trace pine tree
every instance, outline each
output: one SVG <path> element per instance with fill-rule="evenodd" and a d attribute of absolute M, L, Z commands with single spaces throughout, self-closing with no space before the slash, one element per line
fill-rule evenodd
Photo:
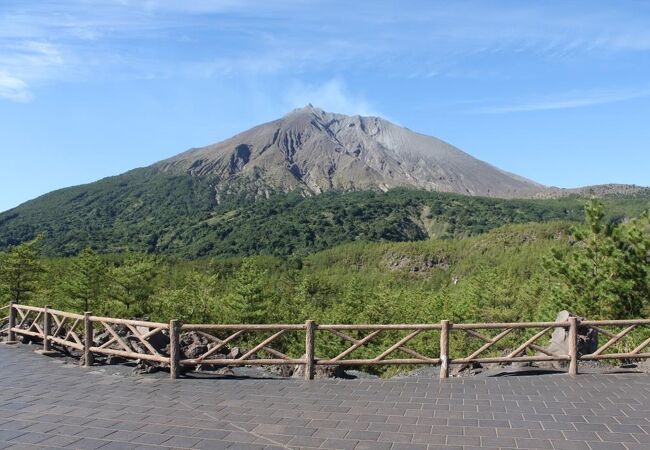
<path fill-rule="evenodd" d="M 70 272 L 64 283 L 63 290 L 68 299 L 72 302 L 75 309 L 82 311 L 91 311 L 94 304 L 100 300 L 105 287 L 105 266 L 101 258 L 90 248 L 86 246 L 73 261 Z"/>
<path fill-rule="evenodd" d="M 38 287 L 41 276 L 44 272 L 44 267 L 39 259 L 38 250 L 42 237 L 40 235 L 34 239 L 11 248 L 0 262 L 0 284 L 4 285 L 4 289 L 9 301 L 17 303 L 25 303 L 29 302 Z"/>
<path fill-rule="evenodd" d="M 125 259 L 122 264 L 111 269 L 109 274 L 111 282 L 111 295 L 113 299 L 123 304 L 129 314 L 148 314 L 151 310 L 150 299 L 154 291 L 153 280 L 156 274 L 155 269 L 156 265 L 154 259 L 149 257 L 129 255 Z"/>
<path fill-rule="evenodd" d="M 647 213 L 640 219 L 625 223 L 612 222 L 604 224 L 603 204 L 593 199 L 585 206 L 586 218 L 586 226 L 573 228 L 572 235 L 575 242 L 572 251 L 566 253 L 555 250 L 546 265 L 550 273 L 557 281 L 553 294 L 557 307 L 569 309 L 576 313 L 595 319 L 618 319 L 638 317 L 648 305 L 650 292 L 648 277 L 650 269 L 650 237 L 647 224 Z"/>
<path fill-rule="evenodd" d="M 252 258 L 245 258 L 239 269 L 235 274 L 231 285 L 230 294 L 226 299 L 227 311 L 227 317 L 232 321 L 251 324 L 260 323 L 265 323 L 268 319 L 267 309 L 270 307 L 264 294 L 263 276 L 265 275 L 265 271 L 261 270 L 255 263 Z"/>
<path fill-rule="evenodd" d="M 224 290 L 219 276 L 194 270 L 188 273 L 176 287 L 163 289 L 155 294 L 154 302 L 160 310 L 160 316 L 161 320 L 179 319 L 185 323 L 213 323 L 221 318 L 223 307 L 221 299 Z"/>

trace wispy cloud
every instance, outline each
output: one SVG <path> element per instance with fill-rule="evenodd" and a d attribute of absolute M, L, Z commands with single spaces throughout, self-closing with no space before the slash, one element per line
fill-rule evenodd
<path fill-rule="evenodd" d="M 541 111 L 568 109 L 613 103 L 647 97 L 650 97 L 650 86 L 644 86 L 631 89 L 629 88 L 620 88 L 574 92 L 552 95 L 542 98 L 529 99 L 516 103 L 504 105 L 491 105 L 468 110 L 472 113 L 497 114 L 507 113 Z"/>
<path fill-rule="evenodd" d="M 25 102 L 32 100 L 33 95 L 29 87 L 29 83 L 54 79 L 54 73 L 63 67 L 64 61 L 61 53 L 55 45 L 44 41 L 27 40 L 15 42 L 0 42 L 0 97 L 10 101 Z"/>
<path fill-rule="evenodd" d="M 310 85 L 297 82 L 291 87 L 286 95 L 285 100 L 288 109 L 302 107 L 310 103 L 327 111 L 343 113 L 351 115 L 378 116 L 382 116 L 366 99 L 361 96 L 352 94 L 346 86 L 344 82 L 338 79 L 333 79 L 317 85 Z"/>
<path fill-rule="evenodd" d="M 27 85 L 24 81 L 9 75 L 1 71 L 0 72 L 0 97 L 9 100 L 22 103 L 30 101 L 32 99 L 32 95 Z"/>
<path fill-rule="evenodd" d="M 74 78 L 129 77 L 175 77 L 298 76 L 310 73 L 321 77 L 346 71 L 373 70 L 395 77 L 426 79 L 439 76 L 472 78 L 474 73 L 493 73 L 503 70 L 505 59 L 519 60 L 524 55 L 543 60 L 624 52 L 650 52 L 650 30 L 643 15 L 638 18 L 633 8 L 614 7 L 585 0 L 570 3 L 530 3 L 496 0 L 488 4 L 479 0 L 448 2 L 412 1 L 408 6 L 398 7 L 391 1 L 377 0 L 369 10 L 366 3 L 337 0 L 308 2 L 284 0 L 270 2 L 261 0 L 73 0 L 41 0 L 37 2 L 3 2 L 0 6 L 0 65 L 7 75 L 32 86 L 42 82 Z"/>

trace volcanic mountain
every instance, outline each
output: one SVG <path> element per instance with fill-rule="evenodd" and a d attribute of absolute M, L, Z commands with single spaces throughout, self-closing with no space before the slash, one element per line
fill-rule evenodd
<path fill-rule="evenodd" d="M 328 113 L 311 106 L 294 110 L 278 120 L 263 124 L 216 144 L 191 150 L 154 164 L 91 183 L 53 191 L 0 214 L 0 251 L 43 234 L 42 251 L 49 256 L 74 255 L 87 246 L 104 253 L 131 251 L 192 257 L 268 254 L 283 255 L 305 254 L 352 241 L 408 241 L 439 237 L 465 236 L 480 233 L 504 224 L 554 220 L 580 220 L 584 195 L 623 196 L 619 210 L 635 212 L 650 199 L 650 190 L 633 186 L 610 185 L 570 190 L 546 187 L 489 165 L 436 138 L 422 135 L 379 118 Z M 564 197 L 557 201 L 542 199 Z"/>
<path fill-rule="evenodd" d="M 343 191 L 377 189 L 385 191 L 397 187 L 405 187 L 470 195 L 510 198 L 517 197 L 531 197 L 544 190 L 544 186 L 519 176 L 506 172 L 473 157 L 453 146 L 436 138 L 417 133 L 378 117 L 349 116 L 327 112 L 309 105 L 293 111 L 277 120 L 260 125 L 226 140 L 206 147 L 193 149 L 153 165 L 152 169 L 159 172 L 214 177 L 217 193 L 233 185 L 254 187 L 262 191 L 301 191 L 309 195 L 332 190 Z"/>

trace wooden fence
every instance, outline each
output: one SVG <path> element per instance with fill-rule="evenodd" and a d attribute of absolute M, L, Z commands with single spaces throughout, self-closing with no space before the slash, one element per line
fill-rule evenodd
<path fill-rule="evenodd" d="M 448 378 L 451 365 L 467 366 L 478 363 L 567 362 L 569 375 L 577 375 L 579 360 L 625 360 L 650 358 L 647 348 L 650 344 L 649 329 L 645 334 L 635 335 L 637 345 L 623 344 L 625 339 L 643 327 L 650 326 L 649 319 L 627 320 L 581 321 L 572 316 L 565 322 L 498 323 L 453 324 L 446 320 L 433 324 L 352 325 L 343 324 L 322 325 L 310 320 L 303 324 L 264 324 L 252 325 L 184 324 L 177 320 L 161 323 L 100 317 L 88 312 L 82 315 L 52 309 L 15 304 L 0 308 L 9 314 L 0 321 L 7 324 L 0 332 L 8 333 L 6 344 L 16 343 L 16 334 L 42 340 L 43 352 L 50 352 L 52 344 L 81 352 L 85 366 L 92 366 L 96 355 L 115 356 L 132 360 L 145 360 L 168 365 L 171 378 L 177 378 L 183 366 L 193 367 L 204 364 L 227 366 L 258 365 L 294 365 L 303 367 L 305 379 L 313 379 L 317 366 L 440 365 L 440 379 Z M 194 358 L 183 358 L 180 341 L 183 332 L 195 332 L 210 342 L 207 351 Z M 582 330 L 594 330 L 609 339 L 589 354 L 579 355 L 578 328 Z M 296 332 L 304 341 L 304 352 L 299 358 L 273 348 L 273 343 Z M 562 329 L 568 344 L 566 354 L 550 351 L 539 343 L 557 329 Z M 361 358 L 353 356 L 381 334 L 390 336 L 394 342 L 386 348 L 381 347 L 378 354 Z M 245 342 L 250 348 L 231 359 L 224 359 L 220 352 L 252 334 L 256 340 Z M 316 354 L 316 341 L 338 340 L 337 354 Z M 409 347 L 416 337 L 424 336 L 435 345 L 435 354 Z M 162 332 L 169 336 L 169 347 L 163 352 L 152 344 L 149 339 Z M 464 348 L 474 348 L 467 354 L 452 354 L 449 343 L 455 339 L 466 339 Z M 100 344 L 95 341 L 101 332 L 105 341 Z M 508 338 L 507 347 L 494 354 Z M 128 338 L 120 335 L 120 329 L 128 331 Z M 520 331 L 521 337 L 512 336 Z"/>

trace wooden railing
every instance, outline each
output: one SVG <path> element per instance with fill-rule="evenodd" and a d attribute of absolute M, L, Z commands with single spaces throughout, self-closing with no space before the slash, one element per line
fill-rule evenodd
<path fill-rule="evenodd" d="M 215 345 L 197 358 L 180 360 L 180 364 L 184 366 L 193 366 L 205 364 L 230 365 L 234 366 L 251 365 L 270 365 L 305 364 L 307 359 L 293 357 L 274 349 L 270 345 L 282 336 L 290 333 L 301 332 L 306 329 L 305 324 L 235 325 L 213 325 L 192 324 L 181 326 L 181 331 L 194 331 Z M 254 332 L 263 336 L 261 342 L 253 344 L 253 348 L 232 359 L 216 358 L 217 352 L 230 344 L 234 344 L 243 338 L 245 334 Z M 227 332 L 223 338 L 218 337 L 215 332 Z"/>
<path fill-rule="evenodd" d="M 317 366 L 440 365 L 440 379 L 448 378 L 451 364 L 463 367 L 478 363 L 568 362 L 568 374 L 577 375 L 579 360 L 630 360 L 650 358 L 650 338 L 650 319 L 624 320 L 581 321 L 572 316 L 565 322 L 491 323 L 453 324 L 446 320 L 436 324 L 346 325 L 319 325 L 310 320 L 303 324 L 224 325 L 218 324 L 182 324 L 176 320 L 160 323 L 95 316 L 88 312 L 82 315 L 52 309 L 16 304 L 11 304 L 0 309 L 9 313 L 0 322 L 8 324 L 0 332 L 8 334 L 6 343 L 16 343 L 16 334 L 41 340 L 44 352 L 52 351 L 51 344 L 81 352 L 86 366 L 94 365 L 95 355 L 117 356 L 125 359 L 150 361 L 169 365 L 171 378 L 177 378 L 181 367 L 195 367 L 201 365 L 236 366 L 251 365 L 288 365 L 303 366 L 305 379 L 313 379 Z M 184 358 L 180 346 L 181 335 L 192 331 L 211 344 L 201 354 L 192 358 Z M 591 329 L 609 339 L 588 354 L 579 354 L 578 328 Z M 556 329 L 564 330 L 566 354 L 550 350 L 540 344 Z M 273 346 L 281 341 L 301 342 L 304 337 L 304 343 L 293 347 L 301 350 L 299 356 Z M 169 346 L 163 352 L 149 341 L 160 332 L 169 336 Z M 239 343 L 246 349 L 230 359 L 219 353 Z M 375 345 L 379 335 L 393 343 L 386 347 Z M 453 347 L 462 342 L 462 352 Z M 361 350 L 365 357 L 357 356 Z M 624 340 L 633 336 L 632 342 Z"/>
<path fill-rule="evenodd" d="M 7 333 L 9 329 L 9 323 L 10 305 L 6 305 L 1 307 L 0 308 L 0 316 L 4 316 L 0 319 L 0 334 L 5 333 Z M 5 317 L 4 314 L 8 314 Z"/>

